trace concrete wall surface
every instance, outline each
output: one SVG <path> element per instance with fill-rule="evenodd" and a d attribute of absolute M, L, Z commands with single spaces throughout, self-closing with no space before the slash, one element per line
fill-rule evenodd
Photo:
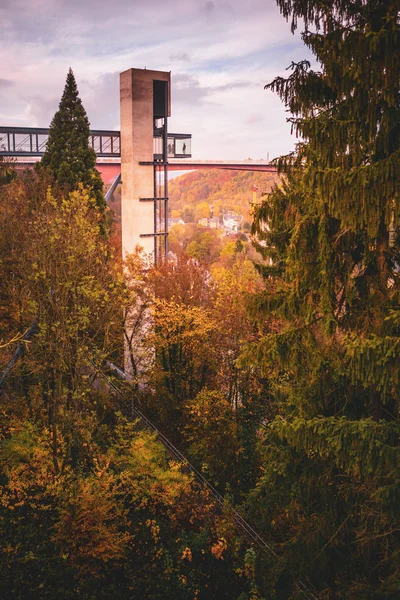
<path fill-rule="evenodd" d="M 154 169 L 152 165 L 139 165 L 141 161 L 152 162 L 154 158 L 153 149 L 153 130 L 154 126 L 153 107 L 153 80 L 168 81 L 168 101 L 170 114 L 170 73 L 159 71 L 135 69 L 130 69 L 120 74 L 120 108 L 121 130 L 121 168 L 122 188 L 121 203 L 122 225 L 122 250 L 124 256 L 133 251 L 137 245 L 142 246 L 146 254 L 150 255 L 154 254 L 154 237 L 140 238 L 141 234 L 154 233 L 154 206 L 152 202 L 140 202 L 139 197 L 149 198 L 154 197 Z"/>

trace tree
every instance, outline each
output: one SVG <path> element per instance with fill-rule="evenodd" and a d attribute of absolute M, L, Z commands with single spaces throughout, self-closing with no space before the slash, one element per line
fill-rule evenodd
<path fill-rule="evenodd" d="M 271 383 L 276 415 L 266 429 L 264 447 L 266 470 L 253 494 L 251 504 L 255 514 L 284 549 L 279 573 L 284 598 L 291 593 L 284 583 L 289 569 L 311 577 L 317 588 L 325 589 L 326 597 L 393 597 L 400 581 L 398 529 L 399 465 L 399 376 L 398 357 L 400 312 L 398 308 L 400 241 L 398 222 L 400 211 L 399 163 L 400 147 L 400 97 L 399 80 L 400 34 L 397 2 L 335 0 L 331 3 L 277 0 L 284 17 L 292 19 L 292 31 L 303 18 L 306 29 L 302 37 L 321 65 L 315 71 L 307 60 L 292 64 L 289 78 L 278 77 L 266 87 L 277 92 L 291 113 L 292 128 L 302 137 L 294 153 L 277 161 L 284 180 L 256 211 L 253 232 L 266 242 L 265 256 L 272 259 L 272 265 L 260 267 L 266 278 L 266 289 L 253 304 L 253 314 L 264 315 L 266 332 L 244 351 L 242 361 L 258 366 Z"/>
<path fill-rule="evenodd" d="M 113 260 L 109 241 L 101 235 L 101 213 L 95 208 L 87 190 L 80 189 L 65 196 L 58 190 L 51 191 L 45 178 L 42 183 L 37 175 L 28 175 L 26 179 L 17 179 L 0 191 L 2 207 L 0 226 L 6 235 L 0 246 L 0 257 L 3 267 L 3 284 L 0 298 L 2 323 L 9 336 L 24 332 L 35 322 L 39 330 L 29 343 L 29 350 L 10 377 L 9 388 L 22 395 L 28 404 L 31 416 L 45 421 L 51 432 L 53 451 L 54 469 L 56 473 L 71 461 L 76 467 L 83 461 L 91 432 L 106 411 L 104 404 L 92 402 L 90 379 L 93 375 L 92 361 L 100 365 L 105 357 L 109 358 L 120 344 L 123 335 L 121 309 L 125 296 L 124 285 L 118 264 Z M 3 348 L 5 365 L 14 348 Z M 62 440 L 66 441 L 66 455 L 61 452 Z"/>
<path fill-rule="evenodd" d="M 202 218 L 207 218 L 211 216 L 210 213 L 211 211 L 210 206 L 208 202 L 200 202 L 195 208 L 195 220 L 197 221 Z"/>
<path fill-rule="evenodd" d="M 234 598 L 249 588 L 248 576 L 244 577 L 243 553 L 232 516 L 226 511 L 219 516 L 215 499 L 187 473 L 170 460 L 166 450 L 154 436 L 119 417 L 114 425 L 103 423 L 90 441 L 92 460 L 86 469 L 72 472 L 69 466 L 55 478 L 53 468 L 52 454 L 47 435 L 38 422 L 16 419 L 15 413 L 8 422 L 7 436 L 0 438 L 1 461 L 0 466 L 0 566 L 1 570 L 0 593 L 3 599 L 44 597 L 49 599 L 87 597 L 131 599 L 133 590 L 142 598 L 158 597 L 186 600 L 209 597 Z"/>
<path fill-rule="evenodd" d="M 46 150 L 41 160 L 40 167 L 49 169 L 57 183 L 62 187 L 66 186 L 72 191 L 77 189 L 81 183 L 91 191 L 91 195 L 99 209 L 104 213 L 106 206 L 103 191 L 103 186 L 100 174 L 96 169 L 96 153 L 89 145 L 90 128 L 86 112 L 79 97 L 76 83 L 73 71 L 69 69 L 63 94 L 58 109 L 51 122 Z"/>
<path fill-rule="evenodd" d="M 136 390 L 146 387 L 146 381 L 154 364 L 154 349 L 146 343 L 146 339 L 152 329 L 151 306 L 154 299 L 154 293 L 150 281 L 147 261 L 142 252 L 142 248 L 138 245 L 134 251 L 126 257 L 124 264 L 124 272 L 126 291 L 124 318 L 125 369 L 132 379 L 133 384 Z"/>
<path fill-rule="evenodd" d="M 182 210 L 181 214 L 182 218 L 185 222 L 186 223 L 190 223 L 194 222 L 195 217 L 194 214 L 194 208 L 193 208 L 189 205 L 185 205 Z"/>
<path fill-rule="evenodd" d="M 168 301 L 174 301 L 189 306 L 197 306 L 210 307 L 214 293 L 214 287 L 212 278 L 207 268 L 196 260 L 191 258 L 181 249 L 177 254 L 175 261 L 166 261 L 158 265 L 150 275 L 156 297 L 164 299 Z"/>
<path fill-rule="evenodd" d="M 123 307 L 147 298 L 139 254 L 131 255 L 126 266 L 131 278 L 125 286 L 120 267 L 110 252 L 111 241 L 100 234 L 100 216 L 85 188 L 65 194 L 47 178 L 30 171 L 0 187 L 0 262 L 2 270 L 0 309 L 2 331 L 12 343 L 0 348 L 0 360 L 6 362 L 25 328 L 35 319 L 38 329 L 1 390 L 0 423 L 0 595 L 3 599 L 37 597 L 52 599 L 95 596 L 101 598 L 163 597 L 187 600 L 197 597 L 232 598 L 250 588 L 243 562 L 244 549 L 232 516 L 227 509 L 221 512 L 210 491 L 197 483 L 187 469 L 172 461 L 164 447 L 137 422 L 128 422 L 118 413 L 118 408 L 130 414 L 131 393 L 124 402 L 107 393 L 92 363 L 99 365 L 122 343 Z M 185 353 L 195 371 L 210 331 L 205 310 L 199 307 L 206 299 L 204 269 L 197 265 L 193 275 L 185 262 L 187 287 L 176 273 L 173 289 L 165 293 L 184 302 L 194 296 L 199 305 L 185 315 L 184 331 L 179 330 L 179 310 L 174 323 L 162 314 L 173 336 L 170 348 Z M 179 364 L 173 370 L 179 382 Z"/>
<path fill-rule="evenodd" d="M 0 186 L 5 185 L 11 182 L 16 176 L 16 172 L 14 168 L 14 163 L 9 159 L 5 159 L 2 155 L 0 158 Z"/>
<path fill-rule="evenodd" d="M 189 401 L 187 406 L 188 420 L 185 430 L 185 436 L 190 446 L 190 459 L 203 468 L 207 477 L 223 490 L 226 483 L 230 482 L 237 477 L 237 459 L 239 452 L 238 428 L 234 412 L 230 403 L 222 393 L 204 388 L 197 396 Z"/>
<path fill-rule="evenodd" d="M 173 300 L 155 299 L 153 307 L 153 315 L 154 331 L 148 336 L 148 343 L 155 351 L 156 360 L 153 376 L 155 388 L 157 392 L 156 399 L 157 418 L 162 427 L 175 441 L 179 441 L 182 427 L 185 420 L 185 403 L 196 395 L 206 384 L 215 368 L 216 355 L 214 346 L 211 341 L 216 325 L 210 316 L 210 311 L 204 307 L 186 305 Z"/>
<path fill-rule="evenodd" d="M 222 247 L 222 243 L 220 238 L 220 234 L 214 229 L 206 229 L 202 227 L 198 227 L 194 232 L 193 238 L 187 246 L 185 250 L 188 255 L 194 259 L 207 263 L 213 262 L 218 256 Z"/>

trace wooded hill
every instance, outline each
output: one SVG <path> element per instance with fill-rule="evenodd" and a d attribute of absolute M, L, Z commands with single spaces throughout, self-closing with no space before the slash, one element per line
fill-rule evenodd
<path fill-rule="evenodd" d="M 194 171 L 178 177 L 169 183 L 169 191 L 171 217 L 182 217 L 185 222 L 196 221 L 201 218 L 209 216 L 209 205 L 213 206 L 214 216 L 220 216 L 225 211 L 232 211 L 243 216 L 244 222 L 251 221 L 251 204 L 253 200 L 253 189 L 255 185 L 258 189 L 256 197 L 259 201 L 263 193 L 270 191 L 273 184 L 278 181 L 278 176 L 273 173 L 249 172 L 240 171 L 216 170 Z"/>

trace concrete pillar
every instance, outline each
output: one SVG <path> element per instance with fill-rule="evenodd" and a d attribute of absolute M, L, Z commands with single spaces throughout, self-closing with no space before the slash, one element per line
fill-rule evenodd
<path fill-rule="evenodd" d="M 168 108 L 166 117 L 170 115 L 170 73 L 150 70 L 130 69 L 120 74 L 121 165 L 121 181 L 122 254 L 124 258 L 138 246 L 142 247 L 150 265 L 154 262 L 155 236 L 141 237 L 142 234 L 155 234 L 154 201 L 140 201 L 140 198 L 155 198 L 154 165 L 140 165 L 141 162 L 153 163 L 154 159 L 153 137 L 155 112 L 160 112 L 159 103 L 154 104 L 154 81 L 168 82 Z M 136 304 L 126 316 L 126 334 L 131 340 L 130 349 L 125 339 L 125 372 L 132 377 L 139 388 L 147 388 L 147 375 L 154 362 L 154 350 L 147 345 L 145 341 L 152 327 L 152 321 L 148 309 L 144 308 L 139 295 Z M 132 369 L 131 355 L 136 368 Z M 163 94 L 164 102 L 165 113 L 165 94 Z"/>
<path fill-rule="evenodd" d="M 139 165 L 143 161 L 152 163 L 154 159 L 153 140 L 154 116 L 153 99 L 153 81 L 168 81 L 168 117 L 170 113 L 170 73 L 158 71 L 137 69 L 130 69 L 120 74 L 120 109 L 121 131 L 121 177 L 122 181 L 121 200 L 122 232 L 122 248 L 123 256 L 134 251 L 137 245 L 143 247 L 145 254 L 152 258 L 154 251 L 154 237 L 139 237 L 143 234 L 154 234 L 154 202 L 140 202 L 138 198 L 151 198 L 155 196 L 154 183 L 154 167 L 150 165 Z"/>

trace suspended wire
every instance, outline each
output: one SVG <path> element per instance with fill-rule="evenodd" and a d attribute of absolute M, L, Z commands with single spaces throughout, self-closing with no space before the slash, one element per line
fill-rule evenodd
<path fill-rule="evenodd" d="M 213 495 L 222 507 L 225 502 L 223 497 L 215 488 L 186 458 L 162 432 L 136 407 L 132 400 L 131 408 L 132 414 L 139 419 L 150 429 L 156 433 L 158 437 L 177 461 L 183 464 L 185 468 L 192 472 L 199 483 L 209 488 Z M 276 558 L 277 554 L 275 552 L 243 518 L 238 512 L 234 510 L 235 519 L 240 526 L 251 538 L 259 547 L 264 549 L 272 556 Z M 124 400 L 124 395 L 106 375 L 96 367 L 93 361 L 88 360 L 96 370 L 98 374 L 117 395 Z"/>
<path fill-rule="evenodd" d="M 174 445 L 135 405 L 132 398 L 131 407 L 131 414 L 140 420 L 146 427 L 154 432 L 173 457 L 186 469 L 191 472 L 197 481 L 206 488 L 208 488 L 221 507 L 225 504 L 224 498 L 216 489 L 186 458 Z M 274 559 L 278 559 L 278 555 L 273 549 L 254 529 L 240 514 L 237 510 L 232 508 L 233 514 L 237 525 L 252 542 L 260 549 Z M 125 396 L 115 385 L 95 364 L 91 359 L 87 361 L 92 365 L 96 372 L 114 392 L 117 396 L 124 400 Z M 16 362 L 23 352 L 23 344 L 19 343 L 17 349 L 8 364 L 0 380 L 0 387 L 8 374 L 12 369 Z M 302 580 L 297 579 L 293 582 L 296 590 L 302 593 L 310 600 L 318 600 L 317 596 L 312 592 Z M 38 325 L 34 321 L 31 326 L 21 340 L 27 341 L 38 332 Z M 120 377 L 129 380 L 123 371 L 111 363 L 108 363 L 110 367 L 117 372 Z M 259 424 L 265 427 L 260 420 Z"/>
<path fill-rule="evenodd" d="M 188 460 L 174 445 L 134 404 L 133 398 L 131 404 L 132 415 L 141 420 L 148 428 L 154 432 L 173 457 L 192 473 L 197 481 L 202 485 L 207 487 L 222 508 L 226 502 L 223 497 L 216 489 Z M 278 559 L 278 555 L 274 550 L 254 529 L 240 514 L 237 510 L 232 508 L 233 514 L 237 525 L 245 534 L 260 550 L 265 551 L 271 558 Z M 96 372 L 115 393 L 119 397 L 124 400 L 125 396 L 111 380 L 97 367 L 93 361 L 89 359 L 89 363 L 93 366 Z M 294 583 L 296 590 L 304 594 L 310 600 L 318 600 L 317 596 L 311 591 L 303 581 L 297 578 Z M 129 381 L 128 377 L 121 370 L 110 363 L 110 367 L 114 369 L 118 374 Z"/>

